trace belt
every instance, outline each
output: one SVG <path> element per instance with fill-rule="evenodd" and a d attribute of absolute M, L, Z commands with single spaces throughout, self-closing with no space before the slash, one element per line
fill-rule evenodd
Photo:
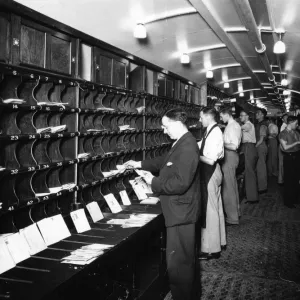
<path fill-rule="evenodd" d="M 237 150 L 233 150 L 224 148 L 225 151 L 228 151 L 237 153 Z"/>
<path fill-rule="evenodd" d="M 296 157 L 294 156 L 299 156 L 299 152 L 283 152 L 284 155 L 289 156 Z"/>
<path fill-rule="evenodd" d="M 241 144 L 249 144 L 256 145 L 256 143 L 250 142 L 244 142 Z"/>

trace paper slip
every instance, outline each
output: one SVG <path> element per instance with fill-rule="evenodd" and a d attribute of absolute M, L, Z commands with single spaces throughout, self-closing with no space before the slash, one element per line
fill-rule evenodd
<path fill-rule="evenodd" d="M 60 126 L 50 127 L 51 131 L 51 133 L 55 133 L 64 131 L 65 129 L 66 131 L 66 125 L 58 125 Z"/>
<path fill-rule="evenodd" d="M 3 103 L 8 104 L 21 104 L 26 103 L 26 101 L 22 99 L 18 99 L 11 98 L 3 100 Z"/>
<path fill-rule="evenodd" d="M 38 134 L 49 132 L 51 132 L 51 127 L 44 127 L 46 128 L 41 128 L 36 130 Z"/>
<path fill-rule="evenodd" d="M 122 209 L 120 205 L 113 194 L 109 194 L 105 196 L 104 197 L 112 213 L 118 213 L 122 211 Z"/>
<path fill-rule="evenodd" d="M 125 130 L 129 128 L 131 126 L 129 125 L 121 125 L 123 126 L 119 126 L 120 131 L 121 130 Z"/>
<path fill-rule="evenodd" d="M 89 157 L 90 155 L 90 153 L 81 153 L 77 155 L 79 156 L 78 157 L 79 159 Z"/>
<path fill-rule="evenodd" d="M 107 131 L 107 129 L 88 129 L 87 132 L 98 132 Z"/>
<path fill-rule="evenodd" d="M 82 208 L 83 209 L 79 209 L 70 213 L 72 219 L 76 229 L 77 233 L 81 233 L 86 231 L 91 230 L 91 228 L 87 219 L 84 209 Z"/>
<path fill-rule="evenodd" d="M 27 242 L 27 243 L 29 246 L 30 255 L 34 255 L 46 249 L 47 247 L 39 230 L 36 223 L 33 224 L 25 228 L 20 230 L 20 234 L 24 237 Z"/>
<path fill-rule="evenodd" d="M 46 196 L 51 194 L 51 192 L 49 193 L 35 193 L 36 198 L 37 197 L 41 197 Z"/>
<path fill-rule="evenodd" d="M 18 232 L 4 237 L 4 241 L 7 246 L 9 252 L 15 263 L 17 264 L 22 261 L 30 257 L 30 250 L 28 245 L 24 237 Z"/>
<path fill-rule="evenodd" d="M 153 205 L 157 204 L 160 200 L 159 198 L 155 197 L 150 197 L 146 199 L 141 201 L 140 204 L 149 205 Z"/>
<path fill-rule="evenodd" d="M 79 265 L 87 265 L 91 263 L 92 262 L 98 258 L 96 257 L 94 258 L 93 258 L 89 260 L 80 261 L 68 260 L 64 260 L 60 263 L 72 264 Z"/>
<path fill-rule="evenodd" d="M 111 170 L 113 171 L 106 172 L 102 172 L 103 175 L 106 179 L 106 177 L 110 177 L 115 175 L 119 173 L 119 171 L 117 170 Z"/>
<path fill-rule="evenodd" d="M 100 107 L 95 110 L 106 111 L 114 111 L 114 109 L 112 108 L 102 107 Z"/>
<path fill-rule="evenodd" d="M 5 170 L 7 168 L 0 166 L 0 171 Z"/>
<path fill-rule="evenodd" d="M 140 106 L 142 107 L 137 107 L 136 109 L 138 112 L 139 113 L 143 112 L 145 110 L 145 106 Z"/>
<path fill-rule="evenodd" d="M 82 246 L 81 249 L 86 249 L 90 250 L 88 249 L 95 250 L 104 250 L 109 249 L 113 247 L 113 245 L 103 244 L 89 244 L 91 245 Z"/>
<path fill-rule="evenodd" d="M 124 165 L 116 165 L 117 170 L 121 171 L 124 170 L 125 171 L 126 170 L 126 166 Z"/>
<path fill-rule="evenodd" d="M 38 102 L 38 105 L 42 105 L 53 106 L 62 106 L 70 104 L 68 103 L 53 102 Z"/>
<path fill-rule="evenodd" d="M 129 180 L 130 184 L 131 184 L 134 191 L 139 200 L 142 200 L 148 198 L 142 186 L 138 184 L 135 180 Z"/>
<path fill-rule="evenodd" d="M 104 217 L 99 206 L 97 202 L 93 201 L 93 202 L 87 204 L 86 207 L 93 221 L 94 222 L 98 222 L 98 221 L 103 219 Z"/>
<path fill-rule="evenodd" d="M 38 227 L 47 246 L 51 245 L 60 241 L 61 240 L 71 236 L 70 232 L 67 226 L 64 221 L 63 217 L 59 214 L 52 217 L 46 218 L 38 222 L 37 223 Z"/>
<path fill-rule="evenodd" d="M 123 205 L 131 205 L 131 202 L 126 191 L 127 190 L 122 190 L 124 191 L 120 191 L 119 193 L 121 197 Z"/>
<path fill-rule="evenodd" d="M 11 269 L 16 266 L 16 265 L 12 257 L 4 240 L 4 238 L 0 237 L 0 274 L 1 274 Z"/>

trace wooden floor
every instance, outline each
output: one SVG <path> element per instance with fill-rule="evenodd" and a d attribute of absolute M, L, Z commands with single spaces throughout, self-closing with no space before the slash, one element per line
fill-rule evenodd
<path fill-rule="evenodd" d="M 241 204 L 242 215 L 239 226 L 233 226 L 227 227 L 227 250 L 223 252 L 220 259 L 200 263 L 200 272 L 201 300 L 216 299 L 247 299 L 251 300 L 258 299 L 296 299 L 300 299 L 300 205 L 298 204 L 296 209 L 290 209 L 285 207 L 281 196 L 283 188 L 278 186 L 275 178 L 270 178 L 268 193 L 262 196 L 259 203 L 253 205 L 247 204 L 244 199 Z M 165 299 L 172 300 L 170 292 Z"/>

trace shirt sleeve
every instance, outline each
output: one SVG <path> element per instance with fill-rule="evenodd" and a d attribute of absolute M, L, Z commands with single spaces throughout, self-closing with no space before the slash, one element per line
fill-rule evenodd
<path fill-rule="evenodd" d="M 263 125 L 261 125 L 260 128 L 260 136 L 267 136 L 267 126 Z"/>
<path fill-rule="evenodd" d="M 205 157 L 206 157 L 216 162 L 217 160 L 222 158 L 224 155 L 224 143 L 222 133 L 219 129 L 220 128 L 215 128 L 209 135 L 206 140 L 203 153 Z"/>
<path fill-rule="evenodd" d="M 242 131 L 248 132 L 252 130 L 252 128 L 251 124 L 247 123 L 243 124 L 241 127 Z"/>

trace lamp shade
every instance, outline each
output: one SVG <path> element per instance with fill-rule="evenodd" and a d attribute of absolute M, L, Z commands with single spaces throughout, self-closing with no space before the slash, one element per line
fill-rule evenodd
<path fill-rule="evenodd" d="M 210 70 L 206 72 L 206 78 L 213 78 L 213 71 Z"/>
<path fill-rule="evenodd" d="M 229 83 L 227 82 L 224 83 L 224 88 L 229 88 Z"/>
<path fill-rule="evenodd" d="M 278 41 L 274 44 L 273 52 L 276 54 L 278 54 L 285 53 L 286 49 L 285 43 L 280 40 Z"/>
<path fill-rule="evenodd" d="M 144 25 L 145 24 L 138 23 L 140 24 L 137 24 L 134 30 L 134 37 L 139 39 L 143 39 L 147 37 L 147 33 L 146 28 Z"/>
<path fill-rule="evenodd" d="M 181 59 L 181 63 L 184 64 L 189 64 L 190 62 L 190 58 L 188 54 L 182 54 Z"/>
<path fill-rule="evenodd" d="M 281 82 L 282 87 L 283 86 L 287 86 L 288 82 L 287 79 L 282 79 Z"/>

